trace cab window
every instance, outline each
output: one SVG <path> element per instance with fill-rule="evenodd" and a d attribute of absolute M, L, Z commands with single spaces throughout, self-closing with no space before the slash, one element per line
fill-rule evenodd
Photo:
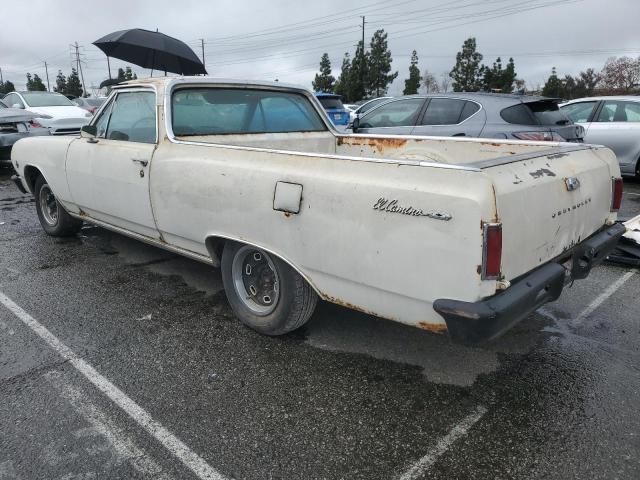
<path fill-rule="evenodd" d="M 97 135 L 106 139 L 142 143 L 156 143 L 156 124 L 155 93 L 150 91 L 138 91 L 136 92 L 119 92 L 116 96 L 104 110 L 95 124 L 97 128 Z"/>

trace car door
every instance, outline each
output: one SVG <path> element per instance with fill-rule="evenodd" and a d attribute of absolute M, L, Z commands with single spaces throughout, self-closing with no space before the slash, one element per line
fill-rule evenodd
<path fill-rule="evenodd" d="M 634 173 L 640 154 L 640 102 L 635 102 L 623 100 L 604 100 L 588 128 L 585 138 L 585 143 L 599 144 L 604 145 L 612 149 L 616 155 L 623 171 L 627 173 Z"/>
<path fill-rule="evenodd" d="M 74 201 L 85 214 L 95 219 L 145 236 L 157 238 L 158 234 L 151 208 L 149 190 L 149 176 L 150 164 L 157 140 L 157 126 L 155 92 L 149 89 L 124 90 L 115 94 L 90 125 L 96 126 L 96 138 L 80 138 L 71 144 L 67 156 L 66 168 L 68 184 Z"/>
<path fill-rule="evenodd" d="M 412 132 L 415 135 L 440 136 L 465 136 L 476 137 L 480 135 L 485 123 L 485 115 L 478 103 L 472 101 L 461 99 L 441 97 L 430 98 L 423 114 L 421 116 Z"/>
<path fill-rule="evenodd" d="M 388 102 L 372 109 L 359 119 L 358 133 L 395 134 L 406 135 L 411 134 L 419 114 L 424 106 L 425 98 L 413 97 Z"/>

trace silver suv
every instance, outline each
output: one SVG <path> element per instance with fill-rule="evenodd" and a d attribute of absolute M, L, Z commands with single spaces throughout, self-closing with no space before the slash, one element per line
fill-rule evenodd
<path fill-rule="evenodd" d="M 574 124 L 558 107 L 560 100 L 546 97 L 488 93 L 452 93 L 448 94 L 414 95 L 396 98 L 376 106 L 354 121 L 351 127 L 356 133 L 374 133 L 437 136 L 458 136 L 545 141 L 583 142 L 584 128 Z"/>

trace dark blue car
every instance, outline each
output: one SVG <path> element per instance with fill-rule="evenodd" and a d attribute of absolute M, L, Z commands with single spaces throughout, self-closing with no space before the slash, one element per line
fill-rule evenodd
<path fill-rule="evenodd" d="M 350 119 L 349 112 L 344 106 L 342 102 L 342 97 L 339 95 L 331 93 L 317 92 L 315 94 L 327 113 L 334 125 L 347 125 Z"/>

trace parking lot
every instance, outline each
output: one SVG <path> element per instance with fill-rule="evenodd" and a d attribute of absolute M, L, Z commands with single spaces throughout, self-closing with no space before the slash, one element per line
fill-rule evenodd
<path fill-rule="evenodd" d="M 56 239 L 43 234 L 30 196 L 20 194 L 4 169 L 0 173 L 0 304 L 0 450 L 0 479 L 51 479 L 68 480 L 116 478 L 319 479 L 470 479 L 548 478 L 633 479 L 640 478 L 640 347 L 640 274 L 628 268 L 604 265 L 500 339 L 479 349 L 452 345 L 447 338 L 323 303 L 303 330 L 280 338 L 268 338 L 243 327 L 234 317 L 225 299 L 218 270 L 88 225 L 77 238 Z M 622 217 L 640 214 L 640 182 L 626 181 Z"/>

